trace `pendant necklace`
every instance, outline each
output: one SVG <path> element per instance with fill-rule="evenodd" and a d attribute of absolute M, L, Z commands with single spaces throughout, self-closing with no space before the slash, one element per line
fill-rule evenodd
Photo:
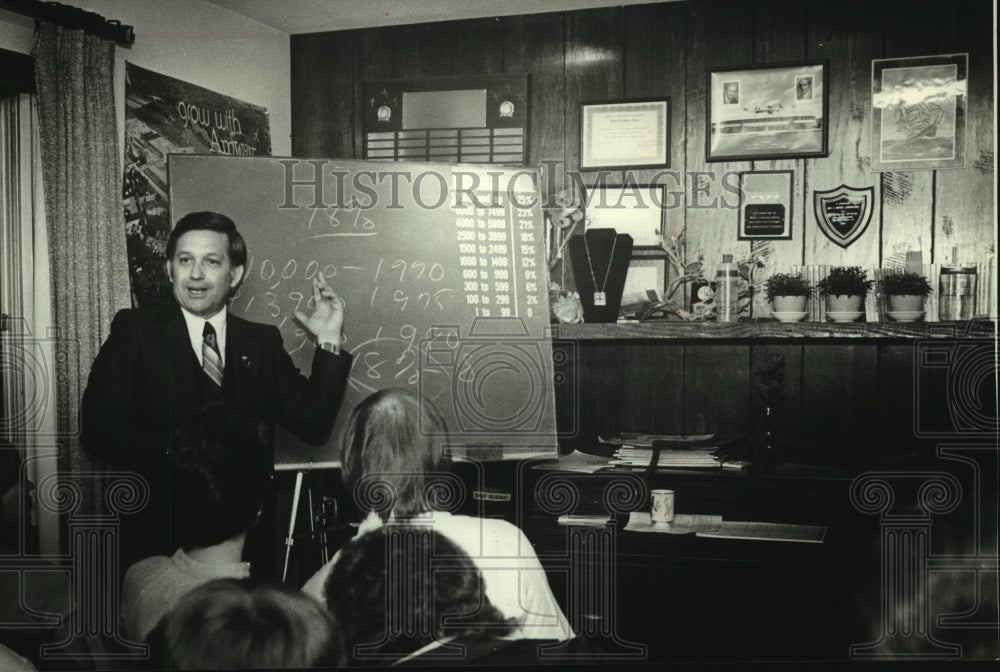
<path fill-rule="evenodd" d="M 607 299 L 605 290 L 611 267 L 617 242 L 617 234 L 614 239 L 603 282 L 599 288 L 598 287 L 589 249 L 587 241 L 586 234 L 584 234 L 584 242 L 586 254 L 588 262 L 588 267 L 595 289 L 593 297 L 593 304 L 596 306 L 607 306 Z"/>

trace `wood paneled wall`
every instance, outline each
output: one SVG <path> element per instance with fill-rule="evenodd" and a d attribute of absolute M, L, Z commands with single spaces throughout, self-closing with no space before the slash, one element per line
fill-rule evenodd
<path fill-rule="evenodd" d="M 553 183 L 561 189 L 565 171 L 579 168 L 579 101 L 668 96 L 671 100 L 671 168 L 682 176 L 687 200 L 668 215 L 673 233 L 686 225 L 690 250 L 703 250 L 709 276 L 724 253 L 763 259 L 769 274 L 797 264 L 901 265 L 907 250 L 922 250 L 925 263 L 950 263 L 955 246 L 962 262 L 986 262 L 995 250 L 993 100 L 994 92 L 992 3 L 986 0 L 695 0 L 680 2 L 291 36 L 293 149 L 295 156 L 360 158 L 362 149 L 362 83 L 374 79 L 529 73 L 531 78 L 530 164 L 559 160 Z M 776 410 L 775 431 L 792 441 L 798 454 L 836 449 L 846 461 L 860 463 L 913 448 L 913 346 L 908 344 L 705 344 L 666 345 L 662 343 L 582 343 L 580 349 L 580 410 L 588 429 L 604 436 L 625 430 L 667 432 L 752 432 L 760 428 L 761 408 L 753 387 L 752 362 L 766 353 L 782 354 L 787 362 L 785 403 Z M 707 68 L 826 59 L 830 64 L 829 156 L 815 159 L 719 163 L 705 161 Z M 879 173 L 871 172 L 871 59 L 968 52 L 969 58 L 966 168 L 952 170 Z M 737 211 L 723 206 L 726 194 L 712 174 L 755 169 L 794 170 L 793 240 L 748 243 L 736 241 Z M 811 206 L 813 192 L 843 185 L 875 188 L 879 203 L 867 232 L 846 251 L 829 241 L 817 228 Z M 651 180 L 654 171 L 634 171 L 637 184 Z"/>
<path fill-rule="evenodd" d="M 529 162 L 560 161 L 551 185 L 564 186 L 564 172 L 579 166 L 579 101 L 664 96 L 671 97 L 671 168 L 683 176 L 687 203 L 669 213 L 673 231 L 686 224 L 690 250 L 703 250 L 709 276 L 724 252 L 746 260 L 752 254 L 765 262 L 768 273 L 798 264 L 901 265 L 907 250 L 922 250 L 925 263 L 950 263 L 955 246 L 962 262 L 986 262 L 995 247 L 993 186 L 994 181 L 992 3 L 987 0 L 695 0 L 588 10 L 291 36 L 293 153 L 297 156 L 360 158 L 362 145 L 362 86 L 367 79 L 530 73 L 532 87 Z M 713 67 L 800 61 L 825 59 L 830 63 L 829 156 L 815 159 L 709 163 L 705 161 L 706 70 Z M 969 96 L 965 169 L 879 173 L 871 172 L 871 59 L 953 53 L 969 53 Z M 786 169 L 794 170 L 793 239 L 786 241 L 736 241 L 736 211 L 718 176 L 726 171 Z M 812 192 L 841 186 L 875 187 L 880 204 L 866 233 L 845 251 L 818 230 L 812 210 Z M 651 180 L 654 171 L 634 171 L 637 183 Z"/>

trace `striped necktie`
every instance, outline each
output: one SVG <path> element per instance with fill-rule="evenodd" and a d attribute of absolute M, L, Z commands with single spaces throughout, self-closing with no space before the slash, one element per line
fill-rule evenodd
<path fill-rule="evenodd" d="M 206 321 L 203 332 L 203 343 L 202 347 L 203 363 L 203 369 L 207 375 L 211 378 L 214 383 L 221 387 L 223 380 L 223 365 L 217 341 L 216 333 L 211 324 Z"/>

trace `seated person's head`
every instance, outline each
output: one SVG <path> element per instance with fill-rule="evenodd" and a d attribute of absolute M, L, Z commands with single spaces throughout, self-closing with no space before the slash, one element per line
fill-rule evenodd
<path fill-rule="evenodd" d="M 516 628 L 513 620 L 506 620 L 487 598 L 481 572 L 466 553 L 440 533 L 419 525 L 389 524 L 355 538 L 343 548 L 324 587 L 327 606 L 343 629 L 345 646 L 355 662 L 385 663 L 386 659 L 412 652 L 432 642 L 451 637 L 470 639 L 505 636 Z"/>
<path fill-rule="evenodd" d="M 398 517 L 414 516 L 426 511 L 425 486 L 429 475 L 449 470 L 449 459 L 445 451 L 446 427 L 443 419 L 432 405 L 424 402 L 414 392 L 393 388 L 379 391 L 366 398 L 353 409 L 343 436 L 341 454 L 344 481 L 349 491 L 353 493 L 359 508 L 364 512 L 375 509 L 376 495 L 366 492 L 364 485 L 358 489 L 359 482 L 366 477 L 377 477 L 379 483 L 392 489 L 391 512 Z M 380 515 L 386 519 L 390 512 L 387 508 L 379 508 Z"/>
<path fill-rule="evenodd" d="M 344 664 L 340 631 L 327 611 L 313 599 L 301 593 L 270 586 L 254 586 L 247 581 L 234 579 L 217 579 L 188 592 L 161 621 L 149 637 L 154 660 L 165 669 L 279 669 L 322 666 L 337 666 Z"/>
<path fill-rule="evenodd" d="M 225 402 L 213 402 L 204 407 L 176 434 L 170 452 L 172 495 L 171 508 L 174 539 L 186 547 L 208 547 L 239 536 L 252 527 L 259 517 L 270 482 L 273 458 L 254 425 Z"/>

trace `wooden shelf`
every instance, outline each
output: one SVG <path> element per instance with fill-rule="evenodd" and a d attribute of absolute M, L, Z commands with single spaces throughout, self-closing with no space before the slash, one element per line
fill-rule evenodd
<path fill-rule="evenodd" d="M 732 340 L 833 339 L 914 340 L 933 338 L 954 338 L 958 337 L 993 338 L 995 334 L 995 323 L 988 321 L 977 321 L 971 333 L 967 333 L 966 323 L 829 323 L 811 322 L 781 323 L 774 321 L 723 323 L 667 321 L 652 321 L 609 324 L 559 324 L 552 327 L 553 338 L 582 340 L 696 340 L 709 339 Z"/>

